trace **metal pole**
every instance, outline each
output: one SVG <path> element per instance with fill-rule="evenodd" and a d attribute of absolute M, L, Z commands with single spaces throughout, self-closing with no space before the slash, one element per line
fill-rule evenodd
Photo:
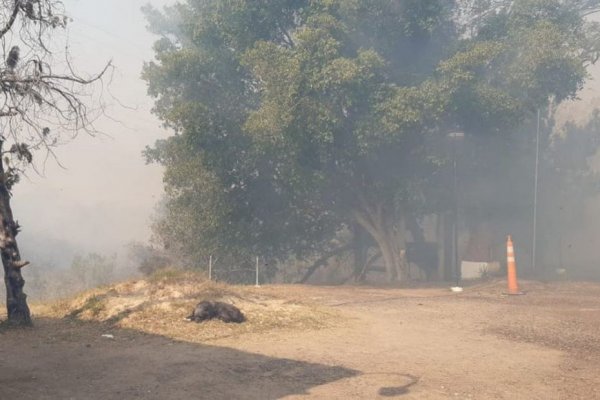
<path fill-rule="evenodd" d="M 535 169 L 534 182 L 534 200 L 533 209 L 532 250 L 532 258 L 531 262 L 532 266 L 532 270 L 536 270 L 537 234 L 537 213 L 538 193 L 539 171 L 539 151 L 540 129 L 540 111 L 538 108 L 537 113 L 537 121 L 536 144 Z"/>
<path fill-rule="evenodd" d="M 256 257 L 256 275 L 255 286 L 259 287 L 259 257 Z"/>
<path fill-rule="evenodd" d="M 212 280 L 212 255 L 210 255 L 209 260 L 209 280 Z"/>
<path fill-rule="evenodd" d="M 457 156 L 456 141 L 465 138 L 465 132 L 453 132 L 448 134 L 448 136 L 452 141 L 453 171 L 453 192 L 454 202 L 453 206 L 452 247 L 452 267 L 456 285 L 459 286 L 461 278 L 461 274 L 458 257 L 458 187 Z"/>
<path fill-rule="evenodd" d="M 452 247 L 453 269 L 455 277 L 456 286 L 459 286 L 460 279 L 460 275 L 458 259 L 458 186 L 457 163 L 456 147 L 455 140 L 452 141 L 453 155 L 453 183 L 454 199 L 453 222 L 452 241 L 453 239 Z"/>

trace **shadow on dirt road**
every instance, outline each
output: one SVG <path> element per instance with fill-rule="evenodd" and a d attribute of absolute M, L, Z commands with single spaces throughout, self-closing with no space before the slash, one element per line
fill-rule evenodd
<path fill-rule="evenodd" d="M 401 376 L 407 380 L 406 384 L 400 386 L 388 387 L 382 387 L 378 392 L 379 395 L 383 397 L 396 397 L 408 394 L 410 393 L 410 387 L 415 385 L 419 382 L 419 378 L 409 374 L 402 374 Z"/>
<path fill-rule="evenodd" d="M 174 341 L 161 337 L 99 324 L 62 320 L 38 319 L 34 328 L 22 330 L 5 330 L 0 333 L 0 399 L 66 399 L 171 399 L 278 399 L 286 396 L 307 394 L 312 387 L 359 375 L 357 371 L 345 368 L 264 356 L 228 348 Z M 104 338 L 102 334 L 112 334 L 114 338 Z"/>

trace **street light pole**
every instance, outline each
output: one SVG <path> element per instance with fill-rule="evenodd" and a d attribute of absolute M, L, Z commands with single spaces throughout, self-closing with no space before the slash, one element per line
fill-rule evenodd
<path fill-rule="evenodd" d="M 464 132 L 453 132 L 448 134 L 448 136 L 451 140 L 452 144 L 453 168 L 453 217 L 452 240 L 452 261 L 453 273 L 455 280 L 455 284 L 458 288 L 461 278 L 458 256 L 458 184 L 457 161 L 456 141 L 464 138 Z"/>
<path fill-rule="evenodd" d="M 531 262 L 532 266 L 532 271 L 536 271 L 536 263 L 537 241 L 537 217 L 538 195 L 539 171 L 540 134 L 540 111 L 538 108 L 537 113 L 537 120 L 536 143 L 535 163 L 534 182 L 534 193 L 533 216 L 532 239 L 532 258 Z"/>
<path fill-rule="evenodd" d="M 458 183 L 457 168 L 456 145 L 455 140 L 452 141 L 453 155 L 453 203 L 453 229 L 452 233 L 453 259 L 453 266 L 455 281 L 456 286 L 459 286 L 460 280 L 460 276 L 458 256 Z"/>

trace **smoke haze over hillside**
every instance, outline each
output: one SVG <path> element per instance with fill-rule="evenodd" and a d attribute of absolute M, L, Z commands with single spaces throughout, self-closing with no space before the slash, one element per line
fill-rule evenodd
<path fill-rule="evenodd" d="M 115 252 L 124 244 L 134 240 L 143 241 L 148 239 L 150 218 L 154 207 L 162 194 L 161 169 L 154 165 L 146 166 L 141 154 L 144 147 L 167 134 L 160 126 L 159 121 L 151 115 L 152 100 L 146 96 L 145 83 L 139 79 L 143 62 L 152 58 L 151 48 L 154 38 L 145 28 L 146 23 L 140 9 L 148 0 L 110 0 L 99 2 L 67 0 L 65 6 L 73 21 L 68 29 L 73 63 L 83 74 L 101 70 L 107 61 L 112 60 L 116 68 L 112 82 L 102 96 L 107 105 L 106 116 L 98 119 L 94 127 L 102 133 L 95 138 L 82 133 L 71 143 L 56 150 L 58 158 L 64 169 L 51 159 L 45 163 L 42 177 L 31 171 L 14 190 L 14 214 L 24 228 L 20 240 L 26 257 L 57 252 L 43 247 L 55 248 L 58 242 L 66 244 L 70 248 L 58 262 L 63 263 L 70 259 L 67 255 L 77 249 L 82 252 Z M 152 4 L 159 7 L 169 2 L 163 0 L 153 0 Z"/>

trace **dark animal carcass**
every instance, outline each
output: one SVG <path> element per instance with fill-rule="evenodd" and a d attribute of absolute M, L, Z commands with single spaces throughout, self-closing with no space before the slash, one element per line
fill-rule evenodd
<path fill-rule="evenodd" d="M 192 314 L 186 319 L 196 322 L 200 322 L 216 318 L 221 320 L 227 323 L 231 322 L 238 323 L 244 322 L 246 319 L 242 312 L 236 307 L 230 304 L 216 301 L 203 301 L 197 304 Z"/>

